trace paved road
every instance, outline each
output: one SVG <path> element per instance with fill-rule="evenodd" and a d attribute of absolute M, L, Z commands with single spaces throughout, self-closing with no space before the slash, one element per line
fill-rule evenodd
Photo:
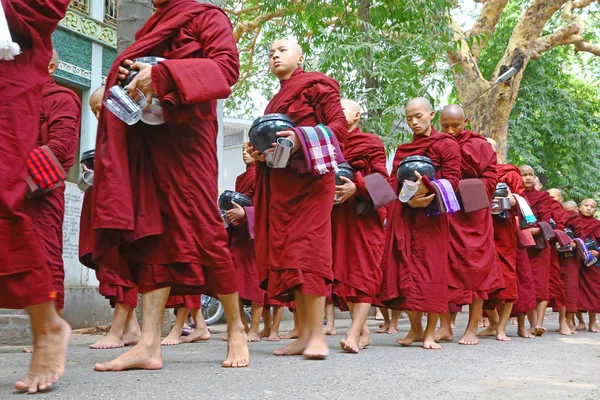
<path fill-rule="evenodd" d="M 482 338 L 480 346 L 460 346 L 455 343 L 445 344 L 441 351 L 427 351 L 418 347 L 402 348 L 394 343 L 395 336 L 374 334 L 373 346 L 357 355 L 345 354 L 338 350 L 338 344 L 349 322 L 341 319 L 337 336 L 328 338 L 333 352 L 327 361 L 306 361 L 298 357 L 275 357 L 270 353 L 281 344 L 265 342 L 250 344 L 252 363 L 250 368 L 239 370 L 225 370 L 220 367 L 227 345 L 219 339 L 225 326 L 213 326 L 214 338 L 209 342 L 172 347 L 164 350 L 165 365 L 162 371 L 133 371 L 118 373 L 95 373 L 92 368 L 94 363 L 108 360 L 120 354 L 123 350 L 88 350 L 87 345 L 99 337 L 88 335 L 74 335 L 70 347 L 68 371 L 58 386 L 51 392 L 37 397 L 57 399 L 158 399 L 180 400 L 202 398 L 213 399 L 391 399 L 437 398 L 460 399 L 539 399 L 562 399 L 566 398 L 597 399 L 600 393 L 600 335 L 586 332 L 567 337 L 551 332 L 542 338 L 527 340 L 516 338 L 510 343 L 501 343 L 489 338 Z M 20 353 L 20 347 L 0 346 L 0 399 L 23 398 L 12 390 L 12 382 L 23 374 L 29 356 Z M 557 327 L 556 318 L 552 314 L 547 322 L 549 331 Z M 399 335 L 404 336 L 408 329 L 408 321 L 401 321 Z M 463 328 L 467 315 L 460 315 L 458 328 Z M 516 335 L 516 327 L 510 327 L 509 335 Z M 375 321 L 369 321 L 374 328 Z"/>

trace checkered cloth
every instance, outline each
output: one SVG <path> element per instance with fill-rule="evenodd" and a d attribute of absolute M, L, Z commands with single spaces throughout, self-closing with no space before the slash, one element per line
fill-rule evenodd
<path fill-rule="evenodd" d="M 28 173 L 30 178 L 37 187 L 42 190 L 46 190 L 50 189 L 66 178 L 66 174 L 62 167 L 50 149 L 46 145 L 33 149 L 27 160 Z"/>
<path fill-rule="evenodd" d="M 446 212 L 451 214 L 460 210 L 460 205 L 456 196 L 456 194 L 452 186 L 448 180 L 444 179 L 430 181 L 434 187 L 438 203 L 438 209 L 428 208 L 428 216 L 435 216 Z"/>
<path fill-rule="evenodd" d="M 293 128 L 297 135 L 302 135 L 307 146 L 311 164 L 315 175 L 322 175 L 331 172 L 337 171 L 336 147 L 333 142 L 337 140 L 329 128 L 321 124 L 315 127 L 305 127 Z"/>

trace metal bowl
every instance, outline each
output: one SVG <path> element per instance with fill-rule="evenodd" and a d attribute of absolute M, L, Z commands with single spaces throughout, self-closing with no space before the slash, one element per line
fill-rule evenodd
<path fill-rule="evenodd" d="M 253 148 L 260 151 L 261 153 L 268 149 L 272 148 L 278 137 L 277 133 L 282 131 L 289 130 L 296 127 L 295 123 L 290 118 L 283 114 L 267 114 L 258 118 L 253 123 L 249 132 L 249 139 Z"/>
<path fill-rule="evenodd" d="M 354 171 L 348 163 L 345 162 L 338 165 L 338 171 L 336 171 L 336 185 L 343 185 L 345 182 L 340 178 L 343 177 L 348 178 L 350 181 L 354 180 Z"/>
<path fill-rule="evenodd" d="M 80 159 L 80 163 L 84 164 L 89 170 L 94 170 L 95 150 L 94 148 L 83 153 Z"/>
<path fill-rule="evenodd" d="M 221 194 L 219 198 L 218 203 L 220 210 L 227 211 L 233 208 L 232 200 L 233 201 L 242 207 L 247 207 L 252 205 L 252 201 L 249 197 L 242 194 L 234 191 L 226 190 Z"/>
<path fill-rule="evenodd" d="M 418 180 L 414 172 L 417 171 L 423 176 L 427 176 L 431 180 L 435 179 L 436 170 L 430 158 L 423 156 L 409 156 L 402 160 L 397 171 L 397 178 L 399 183 L 403 184 L 405 180 L 416 181 Z"/>

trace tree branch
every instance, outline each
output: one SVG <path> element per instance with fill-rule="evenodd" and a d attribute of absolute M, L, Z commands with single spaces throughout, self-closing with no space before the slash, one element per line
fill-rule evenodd
<path fill-rule="evenodd" d="M 490 37 L 496 26 L 509 0 L 478 0 L 485 4 L 480 14 L 478 19 L 473 26 L 467 33 L 467 36 L 473 38 L 482 34 L 486 36 L 486 40 Z M 471 44 L 471 52 L 474 58 L 478 59 L 484 44 L 476 40 Z"/>
<path fill-rule="evenodd" d="M 256 45 L 259 36 L 262 28 L 262 26 L 259 26 L 254 33 L 254 36 L 249 46 L 249 52 L 250 50 L 248 61 L 246 65 L 246 68 L 242 76 L 235 85 L 232 91 L 233 91 L 242 86 L 246 82 L 250 75 L 251 68 L 253 64 L 253 58 L 255 53 Z"/>

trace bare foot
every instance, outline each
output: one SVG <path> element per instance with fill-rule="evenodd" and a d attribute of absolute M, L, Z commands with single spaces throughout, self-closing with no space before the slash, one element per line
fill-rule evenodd
<path fill-rule="evenodd" d="M 535 334 L 533 334 L 528 330 L 523 327 L 518 329 L 518 336 L 522 337 L 523 338 L 530 339 L 535 337 Z"/>
<path fill-rule="evenodd" d="M 365 330 L 363 329 L 358 340 L 358 346 L 359 350 L 363 350 L 371 344 L 371 334 L 369 330 L 367 329 Z"/>
<path fill-rule="evenodd" d="M 163 346 L 171 346 L 178 345 L 182 343 L 181 338 L 181 331 L 173 329 L 172 329 L 168 336 L 164 338 L 161 342 L 162 347 Z"/>
<path fill-rule="evenodd" d="M 423 342 L 424 338 L 423 337 L 424 334 L 422 329 L 420 330 L 413 330 L 413 328 L 412 327 L 404 339 L 397 339 L 396 342 L 401 345 L 404 346 L 410 346 L 412 343 L 417 342 Z"/>
<path fill-rule="evenodd" d="M 228 341 L 228 334 L 226 334 L 222 336 L 221 339 L 223 341 Z"/>
<path fill-rule="evenodd" d="M 496 336 L 496 340 L 498 341 L 502 341 L 507 342 L 512 340 L 512 339 L 508 337 L 505 331 L 502 331 L 498 330 L 498 332 Z"/>
<path fill-rule="evenodd" d="M 398 334 L 398 331 L 397 326 L 391 325 L 387 331 L 388 334 Z"/>
<path fill-rule="evenodd" d="M 254 332 L 250 331 L 247 334 L 247 341 L 250 342 L 259 342 L 260 340 L 260 335 L 258 332 Z"/>
<path fill-rule="evenodd" d="M 261 340 L 265 338 L 268 338 L 271 334 L 271 329 L 264 329 L 260 332 L 259 336 Z"/>
<path fill-rule="evenodd" d="M 281 339 L 297 339 L 299 336 L 299 331 L 295 329 L 282 336 L 281 335 Z"/>
<path fill-rule="evenodd" d="M 27 346 L 22 349 L 22 352 L 25 353 L 30 354 L 34 352 L 33 346 Z"/>
<path fill-rule="evenodd" d="M 308 360 L 324 360 L 329 354 L 329 349 L 324 337 L 314 337 L 309 341 L 308 345 L 302 354 Z"/>
<path fill-rule="evenodd" d="M 452 329 L 443 328 L 439 328 L 435 333 L 434 341 L 446 341 L 450 342 L 453 341 L 454 337 Z"/>
<path fill-rule="evenodd" d="M 125 332 L 123 336 L 123 344 L 126 346 L 132 346 L 136 345 L 139 341 L 141 336 L 141 332 L 142 331 L 138 330 L 135 332 Z"/>
<path fill-rule="evenodd" d="M 588 329 L 587 325 L 583 322 L 582 322 L 577 325 L 576 330 L 586 330 Z"/>
<path fill-rule="evenodd" d="M 359 349 L 358 340 L 358 338 L 354 336 L 347 336 L 346 338 L 341 340 L 340 343 L 341 348 L 344 352 L 351 353 L 358 353 Z"/>
<path fill-rule="evenodd" d="M 479 342 L 478 337 L 476 332 L 473 332 L 469 330 L 467 330 L 464 335 L 459 341 L 458 343 L 462 345 L 477 345 Z"/>
<path fill-rule="evenodd" d="M 221 364 L 225 368 L 235 368 L 248 367 L 250 360 L 246 334 L 242 328 L 231 331 L 229 335 L 227 357 L 225 361 Z"/>
<path fill-rule="evenodd" d="M 492 336 L 496 336 L 497 334 L 496 330 L 497 332 L 496 326 L 491 326 L 491 325 L 481 332 L 477 334 L 480 336 L 484 336 L 487 337 Z"/>
<path fill-rule="evenodd" d="M 325 325 L 324 327 L 324 331 L 325 335 L 332 335 L 332 336 L 336 335 L 337 332 L 336 331 L 335 326 Z"/>
<path fill-rule="evenodd" d="M 544 335 L 546 332 L 546 328 L 545 328 L 542 326 L 535 326 L 535 335 L 540 337 Z"/>
<path fill-rule="evenodd" d="M 307 346 L 304 342 L 302 342 L 298 339 L 293 342 L 287 345 L 282 348 L 275 350 L 273 354 L 279 356 L 302 355 Z"/>
<path fill-rule="evenodd" d="M 160 347 L 154 348 L 145 345 L 141 342 L 119 357 L 109 362 L 96 364 L 94 367 L 95 371 L 101 372 L 120 371 L 132 369 L 155 370 L 162 369 L 163 363 L 161 351 Z"/>
<path fill-rule="evenodd" d="M 273 342 L 282 340 L 281 339 L 276 331 L 272 331 L 268 337 L 267 340 Z"/>
<path fill-rule="evenodd" d="M 32 356 L 30 369 L 27 375 L 20 380 L 14 383 L 14 388 L 19 391 L 26 391 L 31 394 L 48 389 L 60 379 L 65 369 L 68 343 L 71 331 L 70 327 L 66 321 L 60 319 L 54 326 L 49 327 L 48 331 L 40 335 L 36 339 L 34 343 L 35 351 Z"/>
<path fill-rule="evenodd" d="M 388 330 L 390 326 L 390 323 L 386 323 L 379 325 L 379 329 L 378 329 L 374 332 L 379 333 L 387 333 Z"/>
<path fill-rule="evenodd" d="M 435 350 L 440 349 L 443 347 L 437 343 L 436 342 L 433 337 L 425 337 L 423 343 L 423 348 L 426 349 L 433 349 Z"/>
<path fill-rule="evenodd" d="M 456 329 L 456 325 L 453 321 L 451 324 L 451 329 Z"/>
<path fill-rule="evenodd" d="M 566 323 L 565 324 L 561 324 L 561 325 L 558 331 L 559 331 L 561 335 L 570 335 L 572 334 L 571 330 Z"/>
<path fill-rule="evenodd" d="M 102 339 L 89 346 L 90 349 L 111 349 L 120 348 L 124 347 L 124 343 L 123 338 L 118 335 L 109 333 Z"/>
<path fill-rule="evenodd" d="M 596 323 L 589 325 L 589 332 L 596 333 L 600 333 L 600 329 Z"/>
<path fill-rule="evenodd" d="M 202 341 L 207 341 L 211 338 L 211 334 L 208 328 L 203 328 L 205 329 L 196 329 L 190 334 L 182 339 L 181 338 L 181 343 L 192 343 Z"/>

